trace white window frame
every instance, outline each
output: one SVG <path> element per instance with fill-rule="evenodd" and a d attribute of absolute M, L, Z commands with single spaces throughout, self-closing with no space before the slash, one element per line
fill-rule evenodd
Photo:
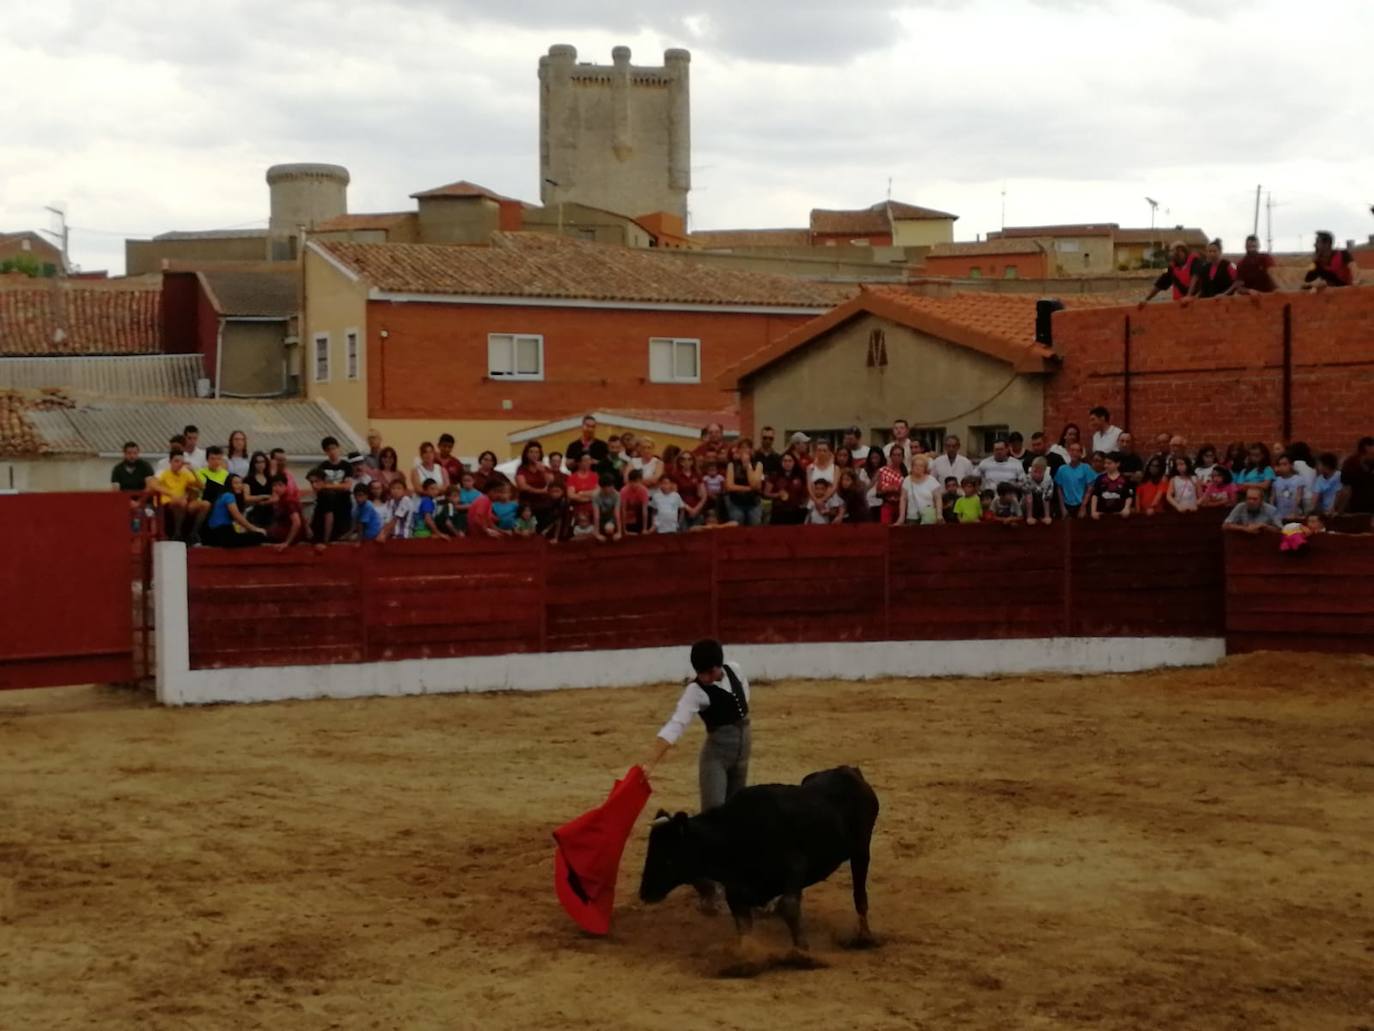
<path fill-rule="evenodd" d="M 696 338 L 650 337 L 649 342 L 648 360 L 649 370 L 649 381 L 657 383 L 678 383 L 699 384 L 701 380 L 701 340 Z M 653 363 L 652 354 L 655 344 L 670 344 L 673 349 L 673 374 L 667 378 L 658 378 L 653 375 Z M 696 372 L 694 376 L 679 376 L 676 372 L 676 358 L 677 346 L 688 344 L 694 347 Z"/>
<path fill-rule="evenodd" d="M 332 362 L 330 333 L 315 333 L 312 338 L 312 378 L 315 383 L 330 383 Z M 321 374 L 321 356 L 323 356 L 323 376 Z M 323 355 L 320 349 L 323 343 Z"/>
<path fill-rule="evenodd" d="M 542 334 L 517 333 L 488 333 L 488 349 L 487 374 L 489 378 L 505 381 L 543 381 L 545 377 L 544 340 Z M 515 370 L 516 356 L 515 350 L 518 342 L 524 340 L 533 341 L 537 347 L 538 361 L 538 371 L 534 373 L 520 373 Z M 502 369 L 494 369 L 491 355 L 493 344 L 506 339 L 510 342 L 510 353 L 509 372 Z"/>
<path fill-rule="evenodd" d="M 345 356 L 346 366 L 346 378 L 351 381 L 356 381 L 360 379 L 360 336 L 357 328 L 350 328 L 345 331 L 345 338 L 346 352 Z"/>

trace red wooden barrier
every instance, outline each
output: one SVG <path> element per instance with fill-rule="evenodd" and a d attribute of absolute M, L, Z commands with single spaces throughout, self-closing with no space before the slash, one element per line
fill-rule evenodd
<path fill-rule="evenodd" d="M 628 540 L 611 545 L 548 545 L 542 540 L 399 541 L 378 545 L 229 552 L 195 549 L 189 556 L 192 667 L 294 664 L 678 645 L 713 632 L 730 643 L 977 639 L 1079 635 L 1123 636 L 1168 635 L 1219 636 L 1222 632 L 1221 542 L 1215 513 L 1067 524 L 1044 527 L 984 525 L 892 529 L 878 526 L 745 528 Z"/>
<path fill-rule="evenodd" d="M 0 593 L 0 688 L 12 688 L 134 679 L 129 501 L 126 496 L 111 492 L 26 494 L 0 497 Z"/>
<path fill-rule="evenodd" d="M 1310 539 L 1308 547 L 1293 553 L 1280 553 L 1276 536 L 1226 534 L 1226 632 L 1228 652 L 1244 652 L 1264 649 L 1330 652 L 1374 652 L 1374 536 L 1323 535 Z"/>

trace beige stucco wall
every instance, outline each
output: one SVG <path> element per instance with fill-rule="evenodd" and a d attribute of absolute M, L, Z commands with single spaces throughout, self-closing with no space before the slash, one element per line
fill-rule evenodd
<path fill-rule="evenodd" d="M 842 428 L 858 424 L 872 440 L 874 432 L 889 429 L 894 418 L 907 418 L 913 425 L 940 426 L 969 442 L 972 427 L 1003 424 L 1028 434 L 1040 428 L 1043 415 L 1043 384 L 1040 375 L 1020 375 L 1007 387 L 1012 371 L 1009 364 L 873 316 L 865 316 L 837 328 L 752 378 L 753 426 L 774 425 L 782 434 L 805 428 Z M 868 367 L 867 361 L 870 330 L 880 328 L 885 332 L 888 366 Z"/>
<path fill-rule="evenodd" d="M 954 219 L 900 219 L 893 222 L 893 245 L 899 247 L 932 246 L 939 243 L 948 243 L 953 241 Z"/>
<path fill-rule="evenodd" d="M 300 376 L 306 397 L 324 400 L 360 435 L 364 435 L 368 424 L 367 375 L 369 341 L 366 317 L 366 288 L 363 282 L 352 280 L 315 252 L 307 250 L 303 258 L 304 292 L 303 325 L 299 344 Z M 314 377 L 314 339 L 320 333 L 328 333 L 330 350 L 330 380 L 326 383 L 316 383 Z M 356 380 L 347 380 L 346 357 L 346 333 L 356 331 L 359 335 L 359 374 Z"/>
<path fill-rule="evenodd" d="M 222 332 L 221 393 L 233 396 L 259 396 L 279 394 L 285 389 L 285 339 L 288 322 L 266 322 L 225 320 Z"/>
<path fill-rule="evenodd" d="M 602 243 L 641 248 L 649 247 L 653 237 L 630 218 L 572 203 L 525 210 L 523 217 L 523 228 L 528 231 L 557 233 L 561 230 L 563 234 Z"/>
<path fill-rule="evenodd" d="M 500 207 L 496 202 L 484 197 L 440 197 L 419 199 L 418 233 L 420 241 L 426 243 L 486 243 L 499 227 Z"/>
<path fill-rule="evenodd" d="M 163 260 L 180 262 L 199 261 L 263 261 L 271 258 L 267 237 L 227 237 L 220 238 L 161 240 L 125 240 L 125 271 L 128 276 L 161 272 Z"/>
<path fill-rule="evenodd" d="M 1068 276 L 1096 275 L 1110 272 L 1115 269 L 1115 250 L 1111 236 L 1096 236 L 1043 238 L 1038 241 L 1049 251 L 1057 275 Z"/>

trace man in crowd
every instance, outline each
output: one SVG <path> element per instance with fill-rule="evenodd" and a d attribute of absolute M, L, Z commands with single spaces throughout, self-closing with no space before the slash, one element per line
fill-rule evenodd
<path fill-rule="evenodd" d="M 909 423 L 906 419 L 894 419 L 892 426 L 892 440 L 883 448 L 885 457 L 890 455 L 893 449 L 898 447 L 901 451 L 903 464 L 909 470 L 911 466 L 911 459 L 915 453 L 910 435 Z"/>
<path fill-rule="evenodd" d="M 1111 423 L 1110 411 L 1105 406 L 1096 406 L 1089 411 L 1088 422 L 1092 435 L 1090 443 L 1090 453 L 1100 452 L 1107 453 L 1116 450 L 1122 430 Z"/>
<path fill-rule="evenodd" d="M 155 475 L 153 468 L 147 461 L 140 457 L 140 450 L 137 442 L 129 441 L 124 444 L 122 461 L 113 466 L 110 482 L 119 490 L 125 492 L 140 492 L 149 489 L 148 481 Z"/>
<path fill-rule="evenodd" d="M 154 469 L 155 476 L 170 468 L 170 454 L 174 451 L 180 451 L 184 454 L 185 437 L 178 432 L 169 438 L 167 451 L 156 463 Z"/>
<path fill-rule="evenodd" d="M 317 544 L 327 544 L 345 537 L 351 529 L 351 467 L 343 458 L 338 440 L 332 436 L 327 436 L 320 441 L 325 458 L 313 471 L 318 474 L 315 508 L 315 521 L 318 527 L 315 537 Z"/>
<path fill-rule="evenodd" d="M 438 439 L 437 462 L 445 471 L 448 484 L 459 484 L 464 470 L 462 463 L 453 453 L 456 442 L 452 434 L 445 432 Z"/>
<path fill-rule="evenodd" d="M 207 457 L 205 449 L 198 446 L 199 431 L 196 425 L 186 425 L 182 432 L 183 440 L 182 446 L 186 464 L 194 471 L 198 471 L 206 466 Z"/>
<path fill-rule="evenodd" d="M 1045 458 L 1048 466 L 1048 472 L 1052 477 L 1064 463 L 1064 458 L 1056 452 L 1050 450 L 1048 440 L 1044 432 L 1036 430 L 1032 435 L 1030 442 L 1021 459 L 1023 468 L 1028 476 L 1036 458 Z"/>
<path fill-rule="evenodd" d="M 1336 502 L 1338 511 L 1342 513 L 1374 513 L 1374 437 L 1366 436 L 1358 441 L 1355 452 L 1343 464 L 1341 470 L 1341 489 Z"/>
<path fill-rule="evenodd" d="M 1138 486 L 1143 478 L 1145 463 L 1144 459 L 1136 452 L 1133 435 L 1128 431 L 1123 430 L 1119 433 L 1117 449 L 1120 472 L 1133 486 Z"/>
<path fill-rule="evenodd" d="M 723 453 L 726 448 L 723 427 L 720 423 L 714 422 L 705 427 L 705 435 L 701 443 L 694 449 L 693 453 L 696 458 L 700 459 L 702 455 L 709 451 L 718 455 Z"/>
<path fill-rule="evenodd" d="M 368 451 L 365 457 L 366 465 L 372 469 L 380 469 L 380 454 L 383 444 L 382 434 L 375 428 L 369 430 L 367 436 Z"/>
<path fill-rule="evenodd" d="M 205 450 L 205 464 L 195 472 L 200 483 L 201 498 L 207 507 L 212 506 L 225 489 L 229 474 L 223 450 L 220 446 L 214 445 Z"/>
<path fill-rule="evenodd" d="M 149 484 L 164 512 L 166 533 L 170 539 L 182 539 L 192 502 L 191 495 L 197 485 L 197 475 L 186 465 L 183 453 L 178 449 L 173 449 L 168 455 L 168 467 L 155 475 Z"/>
<path fill-rule="evenodd" d="M 356 491 L 356 486 L 370 486 L 373 479 L 373 469 L 367 465 L 366 456 L 356 451 L 350 453 L 345 460 L 351 469 L 351 477 Z"/>
<path fill-rule="evenodd" d="M 957 435 L 949 434 L 943 439 L 944 450 L 932 463 L 930 473 L 941 483 L 952 477 L 962 483 L 966 477 L 977 477 L 977 472 L 971 460 L 960 453 L 961 441 Z"/>
<path fill-rule="evenodd" d="M 1229 291 L 1236 294 L 1274 292 L 1277 288 L 1269 271 L 1277 264 L 1271 255 L 1261 252 L 1258 236 L 1251 234 L 1245 239 L 1245 255 L 1235 266 L 1236 279 Z"/>
<path fill-rule="evenodd" d="M 277 474 L 270 478 L 273 499 L 272 508 L 272 523 L 267 536 L 280 550 L 284 550 L 302 538 L 305 526 L 301 505 L 296 494 L 290 490 L 287 478 L 283 475 Z"/>
<path fill-rule="evenodd" d="M 844 432 L 843 445 L 850 453 L 855 467 L 862 466 L 866 460 L 870 449 L 863 442 L 863 431 L 857 426 L 851 426 Z"/>
<path fill-rule="evenodd" d="M 787 447 L 787 452 L 793 455 L 799 466 L 809 468 L 813 461 L 810 450 L 811 438 L 806 434 L 800 431 L 796 431 L 788 438 Z"/>
<path fill-rule="evenodd" d="M 1171 288 L 1173 301 L 1181 301 L 1189 296 L 1193 283 L 1205 273 L 1205 259 L 1191 253 L 1185 243 L 1180 240 L 1172 244 L 1169 264 L 1165 270 L 1154 282 L 1151 290 L 1138 306 L 1142 308 L 1161 292 Z"/>
<path fill-rule="evenodd" d="M 1305 275 L 1303 288 L 1320 290 L 1329 287 L 1345 287 L 1355 285 L 1359 282 L 1359 271 L 1350 250 L 1334 248 L 1334 235 L 1328 231 L 1319 231 L 1316 235 L 1313 266 Z"/>
<path fill-rule="evenodd" d="M 586 452 L 592 456 L 593 470 L 599 475 L 609 473 L 614 475 L 615 471 L 613 466 L 609 461 L 609 444 L 596 436 L 597 420 L 592 414 L 586 414 L 582 419 L 580 435 L 566 446 L 565 459 L 570 469 L 576 469 L 582 455 Z"/>
<path fill-rule="evenodd" d="M 999 440 L 994 443 L 993 454 L 985 458 L 978 464 L 976 472 L 981 478 L 983 490 L 995 490 L 1005 482 L 1019 488 L 1024 478 L 1025 472 L 1022 463 L 1011 455 L 1008 440 Z"/>
<path fill-rule="evenodd" d="M 1055 471 L 1054 478 L 1066 516 L 1088 517 L 1089 512 L 1088 503 L 1097 475 L 1091 465 L 1083 460 L 1083 445 L 1076 441 L 1068 445 L 1069 460 Z"/>
<path fill-rule="evenodd" d="M 1236 504 L 1223 523 L 1223 530 L 1250 533 L 1266 531 L 1281 532 L 1282 524 L 1276 508 L 1264 500 L 1265 493 L 1264 488 L 1258 485 L 1247 486 L 1244 500 Z"/>
<path fill-rule="evenodd" d="M 1172 471 L 1170 447 L 1171 435 L 1165 431 L 1157 434 L 1154 443 L 1154 449 L 1148 460 L 1159 459 L 1164 465 L 1165 471 L 1172 475 Z"/>
<path fill-rule="evenodd" d="M 781 455 L 775 450 L 776 429 L 771 426 L 765 426 L 761 428 L 759 446 L 754 453 L 754 458 L 762 464 L 766 476 L 771 476 L 781 471 Z"/>

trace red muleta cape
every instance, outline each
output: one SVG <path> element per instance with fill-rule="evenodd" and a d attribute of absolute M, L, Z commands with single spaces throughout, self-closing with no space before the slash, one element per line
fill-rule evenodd
<path fill-rule="evenodd" d="M 641 768 L 634 765 L 615 785 L 603 804 L 556 829 L 553 834 L 557 846 L 555 856 L 555 887 L 559 901 L 576 923 L 591 934 L 606 935 L 609 931 L 619 864 L 630 833 L 652 790 Z"/>

